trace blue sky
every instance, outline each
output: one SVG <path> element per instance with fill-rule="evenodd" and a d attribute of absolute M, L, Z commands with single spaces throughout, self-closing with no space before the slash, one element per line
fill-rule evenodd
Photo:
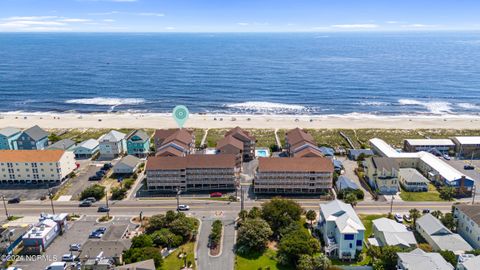
<path fill-rule="evenodd" d="M 454 30 L 480 30 L 480 1 L 476 0 L 308 0 L 0 0 L 0 32 L 60 31 L 77 32 L 296 32 L 363 31 L 413 31 Z"/>

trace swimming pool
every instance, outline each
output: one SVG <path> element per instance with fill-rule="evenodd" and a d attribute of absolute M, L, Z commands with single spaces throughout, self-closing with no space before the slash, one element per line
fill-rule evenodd
<path fill-rule="evenodd" d="M 255 152 L 256 156 L 259 157 L 269 157 L 270 155 L 269 150 L 267 149 L 256 149 Z"/>

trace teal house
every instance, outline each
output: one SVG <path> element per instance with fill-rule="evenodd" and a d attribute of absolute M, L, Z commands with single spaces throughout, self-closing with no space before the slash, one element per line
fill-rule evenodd
<path fill-rule="evenodd" d="M 21 130 L 16 128 L 8 127 L 7 127 L 0 130 L 0 150 L 16 150 L 18 149 L 16 143 L 16 141 L 21 134 Z"/>
<path fill-rule="evenodd" d="M 149 152 L 150 146 L 150 139 L 146 132 L 142 130 L 135 130 L 128 135 L 126 139 L 127 141 L 127 151 L 128 155 L 132 155 L 141 158 L 147 157 Z"/>

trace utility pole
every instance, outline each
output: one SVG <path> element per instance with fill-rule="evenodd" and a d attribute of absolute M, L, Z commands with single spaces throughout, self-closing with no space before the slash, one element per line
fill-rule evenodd
<path fill-rule="evenodd" d="M 393 214 L 393 207 L 394 195 L 392 195 L 391 199 L 390 210 L 390 214 Z"/>
<path fill-rule="evenodd" d="M 140 219 L 140 227 L 143 227 L 143 211 L 140 211 L 139 217 Z"/>
<path fill-rule="evenodd" d="M 7 219 L 9 218 L 9 214 L 7 208 L 5 200 L 5 196 L 2 195 L 3 204 L 4 206 L 5 212 Z"/>
<path fill-rule="evenodd" d="M 179 212 L 179 200 L 181 192 L 181 191 L 180 187 L 177 187 L 176 190 L 176 194 L 177 208 L 177 212 Z"/>
<path fill-rule="evenodd" d="M 472 188 L 472 205 L 475 203 L 476 189 L 475 182 Z"/>
<path fill-rule="evenodd" d="M 241 190 L 240 188 L 241 194 L 241 211 L 245 210 L 244 209 L 244 191 L 242 187 L 240 185 Z"/>
<path fill-rule="evenodd" d="M 106 200 L 106 204 L 107 212 L 106 211 L 107 217 L 107 221 L 110 219 L 109 212 L 110 211 L 108 201 L 108 189 L 107 187 L 105 191 L 106 193 L 106 197 L 105 195 Z"/>
<path fill-rule="evenodd" d="M 53 194 L 50 188 L 49 189 L 49 193 L 48 195 L 51 203 L 52 213 L 54 216 L 55 214 L 55 213 L 53 201 Z"/>

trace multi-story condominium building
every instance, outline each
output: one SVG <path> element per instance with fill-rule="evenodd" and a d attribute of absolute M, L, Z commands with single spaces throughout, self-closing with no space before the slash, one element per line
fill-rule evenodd
<path fill-rule="evenodd" d="M 254 193 L 282 194 L 318 194 L 327 192 L 332 188 L 334 167 L 331 159 L 318 157 L 314 158 L 299 158 L 294 157 L 290 158 L 259 158 L 259 163 L 254 182 Z"/>
<path fill-rule="evenodd" d="M 147 186 L 149 191 L 168 192 L 174 192 L 178 189 L 188 192 L 197 191 L 209 191 L 234 190 L 238 182 L 238 175 L 239 169 L 236 165 L 236 159 L 234 155 L 224 154 L 226 155 L 190 155 L 177 157 L 173 156 L 157 156 L 148 158 L 146 166 Z"/>
<path fill-rule="evenodd" d="M 141 130 L 135 130 L 128 135 L 126 139 L 127 141 L 127 154 L 135 156 L 141 158 L 147 157 L 149 153 L 150 149 L 150 139 L 148 135 L 145 131 Z"/>
<path fill-rule="evenodd" d="M 415 192 L 423 192 L 428 191 L 430 181 L 427 179 L 420 173 L 415 169 L 413 168 L 400 168 L 399 170 L 399 174 L 398 176 L 400 184 L 406 191 Z"/>
<path fill-rule="evenodd" d="M 77 168 L 75 161 L 73 152 L 60 150 L 0 150 L 0 182 L 3 184 L 44 184 L 55 185 L 60 184 L 63 180 L 67 179 L 68 175 Z"/>
<path fill-rule="evenodd" d="M 432 214 L 427 214 L 416 220 L 416 224 L 415 222 L 416 230 L 427 242 L 431 246 L 433 251 L 437 251 L 448 250 L 453 252 L 457 255 L 464 253 L 468 251 L 472 250 L 472 247 L 458 234 L 452 232 L 447 228 L 436 218 Z"/>
<path fill-rule="evenodd" d="M 231 136 L 240 141 L 243 142 L 242 161 L 247 162 L 253 160 L 255 157 L 255 153 L 256 139 L 247 131 L 237 126 L 229 131 L 225 134 L 225 137 Z"/>
<path fill-rule="evenodd" d="M 185 129 L 163 129 L 161 130 L 156 130 L 153 138 L 155 143 L 156 149 L 156 156 L 184 156 L 189 154 L 193 154 L 195 150 L 195 136 L 193 131 Z"/>
<path fill-rule="evenodd" d="M 450 270 L 454 270 L 454 267 L 444 259 L 440 253 L 430 252 L 426 252 L 419 248 L 418 248 L 410 252 L 401 252 L 397 253 L 398 255 L 397 266 L 397 270 Z"/>
<path fill-rule="evenodd" d="M 48 145 L 48 133 L 37 125 L 23 131 L 16 141 L 17 148 L 20 150 L 40 150 L 45 149 Z"/>
<path fill-rule="evenodd" d="M 405 139 L 404 142 L 404 152 L 417 152 L 424 151 L 428 152 L 434 149 L 442 154 L 454 153 L 455 149 L 455 145 L 452 140 L 448 139 Z"/>
<path fill-rule="evenodd" d="M 480 136 L 458 136 L 460 137 L 455 137 L 454 136 L 453 141 L 455 144 L 455 149 L 457 156 L 458 157 L 464 159 L 480 159 Z"/>
<path fill-rule="evenodd" d="M 369 141 L 372 149 L 378 156 L 393 158 L 398 164 L 400 168 L 415 168 L 420 172 L 428 179 L 439 184 L 455 188 L 458 196 L 462 197 L 467 196 L 471 196 L 474 184 L 474 180 L 453 167 L 449 164 L 430 153 L 424 151 L 413 153 L 398 152 L 384 141 L 375 137 Z"/>
<path fill-rule="evenodd" d="M 366 160 L 366 175 L 368 179 L 370 185 L 373 189 L 377 189 L 380 194 L 396 194 L 399 190 L 399 186 L 398 179 L 399 167 L 397 163 L 394 159 L 385 157 L 371 157 Z"/>
<path fill-rule="evenodd" d="M 316 144 L 312 135 L 299 128 L 295 128 L 287 132 L 285 136 L 285 147 L 290 157 L 320 157 L 324 156 L 321 150 Z"/>
<path fill-rule="evenodd" d="M 478 204 L 471 205 L 463 204 L 454 205 L 454 217 L 457 223 L 457 232 L 475 249 L 480 249 L 480 205 Z"/>
<path fill-rule="evenodd" d="M 243 154 L 244 146 L 243 142 L 239 140 L 232 136 L 227 136 L 217 142 L 217 146 L 216 149 L 219 154 L 232 154 L 236 156 L 237 164 L 238 168 L 239 167 L 241 166 Z"/>
<path fill-rule="evenodd" d="M 339 200 L 335 200 L 328 203 L 320 204 L 320 213 L 318 223 L 318 228 L 320 231 L 324 241 L 324 250 L 327 255 L 335 258 L 344 259 L 351 259 L 355 258 L 356 254 L 362 250 L 365 232 L 365 228 L 361 221 L 350 204 L 346 204 Z"/>
<path fill-rule="evenodd" d="M 126 139 L 125 141 L 126 134 L 113 130 L 99 138 L 99 150 L 101 158 L 115 158 L 126 153 Z"/>
<path fill-rule="evenodd" d="M 99 152 L 99 144 L 98 140 L 94 139 L 89 139 L 87 140 L 82 142 L 75 147 L 74 152 L 76 158 L 79 159 L 86 159 L 90 158 Z"/>
<path fill-rule="evenodd" d="M 17 149 L 16 141 L 21 134 L 21 130 L 16 128 L 8 127 L 0 130 L 0 150 L 13 150 Z"/>

